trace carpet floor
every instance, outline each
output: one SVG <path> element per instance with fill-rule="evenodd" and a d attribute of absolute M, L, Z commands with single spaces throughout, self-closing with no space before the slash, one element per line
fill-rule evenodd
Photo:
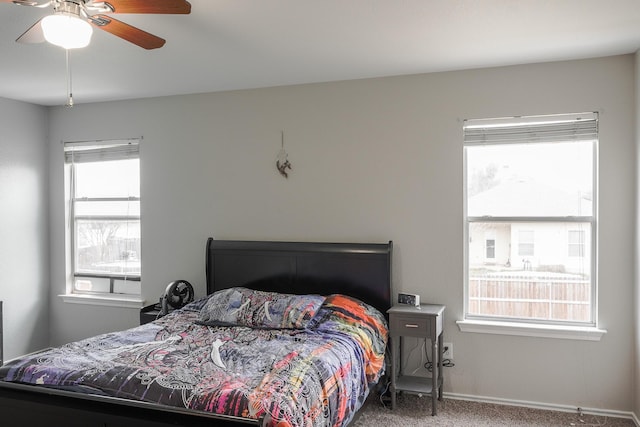
<path fill-rule="evenodd" d="M 590 415 L 529 408 L 450 399 L 444 399 L 438 403 L 438 413 L 436 417 L 431 416 L 431 397 L 420 397 L 409 394 L 400 394 L 397 400 L 397 407 L 395 411 L 391 411 L 390 406 L 386 407 L 381 404 L 379 400 L 372 399 L 363 410 L 353 427 L 387 426 L 400 427 L 425 427 L 429 426 L 474 427 L 488 427 L 505 426 L 516 427 L 594 426 L 617 427 L 635 427 L 633 420 L 629 419 Z"/>

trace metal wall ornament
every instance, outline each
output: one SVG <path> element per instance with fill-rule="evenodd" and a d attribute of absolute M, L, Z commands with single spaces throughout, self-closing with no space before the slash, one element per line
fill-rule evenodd
<path fill-rule="evenodd" d="M 285 132 L 281 131 L 281 148 L 277 155 L 276 166 L 280 174 L 286 178 L 288 178 L 288 174 L 287 169 L 291 170 L 292 168 L 290 161 L 288 159 L 288 154 L 284 148 L 284 133 Z"/>

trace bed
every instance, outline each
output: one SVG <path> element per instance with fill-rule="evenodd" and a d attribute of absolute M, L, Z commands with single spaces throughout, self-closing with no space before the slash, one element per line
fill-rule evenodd
<path fill-rule="evenodd" d="M 8 362 L 0 371 L 0 413 L 3 419 L 31 426 L 131 426 L 146 427 L 175 426 L 227 426 L 348 425 L 355 417 L 372 387 L 384 372 L 384 349 L 387 343 L 384 314 L 391 304 L 391 263 L 392 243 L 372 244 L 225 241 L 208 238 L 206 246 L 206 297 L 151 323 L 117 333 L 91 338 Z M 50 367 L 67 368 L 74 356 L 100 347 L 101 353 L 91 352 L 89 357 L 100 359 L 95 365 L 82 358 L 79 372 L 52 371 Z M 247 384 L 224 372 L 249 372 L 248 365 L 263 371 L 261 376 L 247 373 Z M 245 343 L 254 352 L 242 353 L 240 343 Z M 318 357 L 324 352 L 329 356 L 327 362 Z M 140 398 L 141 389 L 150 399 Z"/>

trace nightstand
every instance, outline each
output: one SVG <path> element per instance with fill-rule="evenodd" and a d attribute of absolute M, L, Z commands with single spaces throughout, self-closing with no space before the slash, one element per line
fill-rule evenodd
<path fill-rule="evenodd" d="M 391 368 L 391 384 L 390 389 L 392 401 L 391 405 L 392 411 L 396 406 L 396 392 L 401 391 L 422 394 L 429 394 L 432 399 L 432 415 L 437 415 L 437 400 L 442 400 L 442 386 L 444 381 L 442 363 L 443 343 L 444 305 L 428 304 L 422 304 L 418 307 L 398 304 L 388 310 L 390 330 Z M 431 346 L 432 378 L 403 374 L 402 359 L 403 337 L 415 337 L 430 340 Z"/>
<path fill-rule="evenodd" d="M 150 305 L 143 307 L 140 311 L 140 325 L 146 324 L 161 317 L 161 309 L 158 303 Z"/>

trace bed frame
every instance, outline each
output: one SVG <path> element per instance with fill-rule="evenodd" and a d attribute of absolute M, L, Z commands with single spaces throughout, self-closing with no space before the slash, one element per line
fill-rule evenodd
<path fill-rule="evenodd" d="M 255 289 L 302 294 L 322 294 L 341 293 L 356 297 L 379 309 L 384 314 L 391 305 L 391 276 L 392 242 L 383 244 L 229 241 L 208 238 L 206 245 L 206 293 L 235 286 L 243 286 Z M 31 427 L 47 427 L 59 425 L 70 427 L 160 427 L 176 426 L 195 427 L 262 425 L 264 420 L 251 420 L 171 407 L 163 405 L 97 395 L 89 395 L 28 385 L 0 382 L 0 422 L 9 422 Z"/>

